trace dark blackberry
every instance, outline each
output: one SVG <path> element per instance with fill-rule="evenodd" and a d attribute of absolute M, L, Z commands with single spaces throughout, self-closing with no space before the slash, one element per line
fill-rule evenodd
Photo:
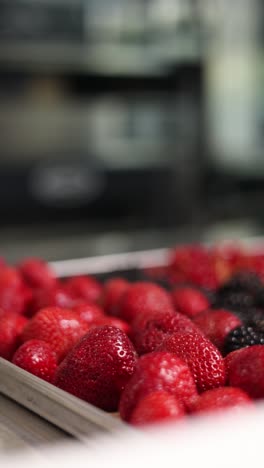
<path fill-rule="evenodd" d="M 249 271 L 241 271 L 232 276 L 229 280 L 220 287 L 218 291 L 219 293 L 236 292 L 245 292 L 249 294 L 254 296 L 259 293 L 263 289 L 263 285 L 260 279 L 256 273 Z"/>
<path fill-rule="evenodd" d="M 264 307 L 264 287 L 262 287 L 255 296 L 256 304 L 261 307 Z"/>
<path fill-rule="evenodd" d="M 255 327 L 257 328 L 264 333 L 264 311 L 261 309 L 252 309 L 252 311 L 247 311 L 249 312 L 245 318 L 241 320 L 243 321 L 245 325 Z"/>
<path fill-rule="evenodd" d="M 234 329 L 227 335 L 225 342 L 224 350 L 226 354 L 244 347 L 255 345 L 264 344 L 264 333 L 256 327 L 252 326 L 242 326 Z"/>
<path fill-rule="evenodd" d="M 242 291 L 238 292 L 228 291 L 222 291 L 217 293 L 216 301 L 214 306 L 218 308 L 224 308 L 229 309 L 235 311 L 246 311 L 251 308 L 255 307 L 255 299 L 253 295 Z"/>
<path fill-rule="evenodd" d="M 233 310 L 232 312 L 242 321 L 243 325 L 256 327 L 262 331 L 264 332 L 264 310 L 258 308 L 252 307 L 254 308 L 250 308 L 243 310 Z"/>

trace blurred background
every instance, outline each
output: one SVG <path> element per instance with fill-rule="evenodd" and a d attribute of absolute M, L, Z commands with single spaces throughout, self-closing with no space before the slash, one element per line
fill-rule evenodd
<path fill-rule="evenodd" d="M 264 189 L 264 27 L 263 2 L 259 0 L 232 2 L 224 0 L 102 0 L 0 0 L 0 253 L 12 261 L 31 254 L 53 259 L 172 245 L 177 241 L 262 234 Z"/>

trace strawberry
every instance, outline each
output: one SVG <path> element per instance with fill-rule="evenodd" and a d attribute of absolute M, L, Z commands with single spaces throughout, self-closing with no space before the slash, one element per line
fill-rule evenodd
<path fill-rule="evenodd" d="M 76 305 L 84 302 L 77 299 L 71 294 L 65 288 L 63 284 L 59 284 L 51 288 L 38 288 L 33 291 L 33 296 L 31 304 L 29 309 L 27 315 L 31 316 L 35 314 L 39 310 L 46 307 L 58 307 L 71 309 Z"/>
<path fill-rule="evenodd" d="M 3 267 L 0 271 L 0 308 L 4 310 L 14 312 L 19 314 L 23 314 L 26 310 L 26 309 L 32 298 L 32 293 L 31 291 L 24 282 L 21 275 L 18 270 L 12 267 Z"/>
<path fill-rule="evenodd" d="M 57 281 L 55 275 L 50 267 L 47 262 L 41 259 L 37 258 L 27 258 L 18 265 L 18 268 L 21 274 L 25 281 L 30 287 L 35 288 L 49 288 L 55 286 Z"/>
<path fill-rule="evenodd" d="M 91 302 L 92 303 L 85 303 L 78 305 L 73 305 L 72 309 L 81 319 L 83 321 L 90 325 L 102 324 L 104 321 L 108 319 L 104 313 L 103 309 L 99 306 L 98 305 Z"/>
<path fill-rule="evenodd" d="M 114 277 L 105 282 L 101 300 L 103 308 L 107 314 L 112 315 L 117 315 L 118 304 L 123 294 L 127 291 L 131 284 L 126 280 L 120 277 Z"/>
<path fill-rule="evenodd" d="M 225 409 L 236 409 L 245 406 L 253 406 L 253 403 L 249 396 L 242 390 L 238 388 L 230 387 L 218 387 L 204 392 L 193 401 L 191 407 L 191 412 L 196 413 L 216 411 L 221 411 Z"/>
<path fill-rule="evenodd" d="M 264 345 L 256 345 L 252 346 L 246 347 L 228 354 L 228 375 L 227 377 L 229 385 L 240 388 L 246 392 L 251 398 L 256 399 L 264 398 Z"/>
<path fill-rule="evenodd" d="M 104 325 L 109 325 L 114 326 L 121 329 L 122 330 L 130 337 L 131 332 L 131 328 L 129 324 L 123 320 L 120 319 L 116 317 L 107 316 L 101 321 L 101 325 L 106 324 Z"/>
<path fill-rule="evenodd" d="M 15 313 L 7 312 L 1 310 L 0 313 L 0 357 L 10 360 L 20 343 L 21 334 L 24 328 L 28 321 L 28 319 L 21 315 Z"/>
<path fill-rule="evenodd" d="M 91 276 L 79 276 L 68 279 L 65 284 L 65 289 L 69 294 L 75 298 L 84 300 L 88 302 L 98 302 L 100 297 L 101 297 L 103 288 L 101 284 L 97 280 Z"/>
<path fill-rule="evenodd" d="M 136 282 L 130 286 L 126 292 L 122 295 L 118 309 L 118 315 L 124 320 L 130 323 L 139 315 L 152 315 L 158 312 L 162 312 L 173 311 L 173 306 L 169 295 L 162 287 L 150 282 Z"/>
<path fill-rule="evenodd" d="M 215 345 L 205 337 L 200 334 L 194 333 L 175 333 L 164 340 L 159 349 L 165 351 L 174 353 L 186 362 L 191 370 L 193 375 L 199 392 L 200 392 L 224 385 L 226 376 L 224 359 Z"/>
<path fill-rule="evenodd" d="M 159 391 L 165 391 L 174 396 L 181 403 L 188 406 L 192 398 L 197 397 L 197 392 L 192 374 L 187 364 L 181 359 L 176 356 L 172 353 L 164 352 L 152 352 L 140 357 L 133 375 L 127 384 L 121 396 L 119 408 L 121 418 L 126 421 L 130 421 L 133 412 L 141 399 L 154 392 Z"/>
<path fill-rule="evenodd" d="M 145 317 L 144 321 L 139 319 L 134 321 L 132 324 L 131 338 L 139 355 L 153 351 L 161 344 L 166 337 L 177 332 L 194 332 L 199 333 L 199 330 L 191 320 L 183 314 L 175 312 L 172 315 L 170 312 L 166 314 L 158 314 L 153 317 Z"/>
<path fill-rule="evenodd" d="M 172 293 L 172 300 L 175 307 L 178 311 L 192 318 L 197 314 L 207 309 L 210 305 L 208 300 L 206 296 L 199 290 L 192 287 L 183 286 L 175 289 Z"/>
<path fill-rule="evenodd" d="M 85 303 L 77 305 L 72 307 L 72 310 L 77 313 L 80 318 L 89 325 L 94 326 L 110 325 L 119 328 L 127 334 L 131 333 L 130 332 L 130 327 L 128 323 L 122 320 L 115 317 L 105 315 L 103 309 L 95 303 Z"/>
<path fill-rule="evenodd" d="M 236 359 L 236 355 L 239 354 L 239 353 L 243 348 L 236 350 L 232 352 L 231 352 L 225 356 L 225 361 L 226 373 L 228 377 L 229 371 L 229 369 L 230 365 L 234 358 L 235 359 Z"/>
<path fill-rule="evenodd" d="M 224 350 L 225 344 L 225 340 L 230 331 L 242 325 L 241 321 L 236 315 L 229 311 L 222 309 L 207 310 L 197 315 L 192 320 L 222 353 Z"/>
<path fill-rule="evenodd" d="M 62 360 L 77 341 L 87 332 L 89 325 L 80 319 L 76 313 L 70 310 L 57 307 L 49 307 L 40 310 L 27 324 L 23 331 L 22 338 L 23 342 L 33 339 L 43 340 L 49 343 L 56 354 L 58 362 Z"/>
<path fill-rule="evenodd" d="M 137 426 L 141 426 L 147 424 L 161 422 L 169 419 L 174 421 L 177 420 L 182 419 L 185 413 L 183 405 L 172 395 L 170 393 L 163 391 L 157 391 L 152 393 L 151 393 L 141 399 L 133 411 L 130 419 L 130 423 Z"/>
<path fill-rule="evenodd" d="M 57 366 L 56 356 L 51 346 L 47 343 L 43 341 L 39 340 L 29 340 L 20 346 L 16 351 L 13 357 L 12 362 L 16 365 L 40 378 L 49 382 L 53 381 L 54 376 Z"/>
<path fill-rule="evenodd" d="M 56 373 L 55 380 L 55 385 L 64 390 L 98 407 L 107 411 L 116 411 L 121 392 L 134 371 L 136 360 L 136 354 L 133 346 L 129 339 L 123 331 L 115 327 L 109 326 L 103 326 L 91 329 L 71 351 L 60 365 Z"/>
<path fill-rule="evenodd" d="M 213 260 L 207 247 L 199 245 L 183 245 L 171 250 L 169 261 L 169 276 L 172 283 L 175 283 L 187 281 L 197 285 L 198 286 L 202 286 L 211 289 L 215 289 L 219 283 L 218 277 Z"/>

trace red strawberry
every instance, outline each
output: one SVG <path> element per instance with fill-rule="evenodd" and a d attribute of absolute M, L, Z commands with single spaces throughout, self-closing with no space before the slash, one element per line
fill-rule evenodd
<path fill-rule="evenodd" d="M 226 376 L 224 360 L 218 349 L 214 346 L 212 342 L 200 334 L 194 333 L 177 333 L 165 339 L 159 349 L 165 351 L 174 353 L 186 362 L 191 370 L 193 375 L 199 392 L 200 392 L 224 385 Z"/>
<path fill-rule="evenodd" d="M 0 314 L 0 356 L 8 360 L 12 358 L 13 354 L 21 342 L 20 340 L 22 332 L 24 328 L 28 321 L 24 316 L 14 313 L 2 311 L 1 309 Z"/>
<path fill-rule="evenodd" d="M 56 278 L 53 272 L 48 263 L 41 259 L 37 258 L 28 258 L 21 262 L 19 266 L 19 270 L 21 273 L 24 279 L 29 286 L 33 288 L 49 288 L 55 286 L 56 282 Z"/>
<path fill-rule="evenodd" d="M 196 315 L 193 319 L 194 322 L 202 331 L 218 348 L 223 353 L 225 343 L 225 339 L 229 332 L 235 328 L 241 326 L 242 324 L 241 320 L 237 316 L 231 312 L 223 309 L 216 310 L 208 310 Z"/>
<path fill-rule="evenodd" d="M 129 339 L 123 331 L 115 327 L 107 326 L 92 328 L 75 347 L 71 351 L 60 365 L 56 374 L 55 381 L 55 385 L 68 392 L 98 407 L 107 411 L 116 411 L 121 392 L 134 371 L 136 360 L 136 354 L 133 346 Z"/>
<path fill-rule="evenodd" d="M 56 354 L 58 362 L 62 360 L 73 346 L 87 331 L 90 326 L 80 319 L 76 313 L 70 310 L 57 307 L 50 307 L 42 309 L 29 321 L 22 334 L 22 340 L 25 341 L 33 339 L 43 340 L 49 343 Z"/>
<path fill-rule="evenodd" d="M 186 363 L 172 353 L 162 352 L 153 352 L 140 357 L 133 375 L 127 384 L 121 396 L 119 408 L 121 418 L 126 421 L 130 421 L 133 412 L 140 400 L 149 394 L 158 391 L 165 391 L 172 395 L 185 405 L 189 405 L 192 398 L 197 397 L 197 392 L 193 378 L 190 370 Z"/>
<path fill-rule="evenodd" d="M 102 320 L 101 324 L 114 326 L 121 329 L 122 330 L 129 336 L 130 336 L 131 328 L 129 324 L 123 320 L 119 319 L 120 318 L 107 316 Z"/>
<path fill-rule="evenodd" d="M 104 287 L 102 298 L 102 305 L 106 313 L 112 315 L 117 315 L 117 310 L 118 304 L 123 294 L 127 291 L 131 284 L 125 279 L 118 277 L 114 277 L 116 278 L 112 278 L 105 282 Z"/>
<path fill-rule="evenodd" d="M 14 312 L 20 314 L 24 313 L 28 305 L 32 298 L 32 294 L 31 290 L 27 287 L 22 278 L 19 272 L 15 268 L 9 267 L 5 267 L 0 270 L 0 308 L 4 310 Z"/>
<path fill-rule="evenodd" d="M 15 353 L 13 357 L 12 362 L 16 365 L 33 374 L 49 382 L 53 382 L 54 375 L 57 368 L 57 364 L 56 357 L 54 352 L 49 344 L 43 341 L 39 340 L 29 340 L 19 347 Z"/>
<path fill-rule="evenodd" d="M 135 320 L 132 324 L 132 328 L 131 337 L 137 351 L 140 355 L 153 351 L 162 343 L 165 338 L 177 332 L 194 332 L 199 333 L 199 329 L 195 325 L 189 318 L 182 314 L 175 312 L 172 315 L 171 313 L 165 314 L 157 314 L 156 317 L 145 317 L 145 321 Z"/>
<path fill-rule="evenodd" d="M 43 308 L 50 307 L 58 307 L 71 309 L 76 305 L 84 302 L 77 299 L 65 289 L 64 285 L 60 284 L 51 288 L 38 288 L 33 291 L 33 298 L 27 315 L 32 316 L 38 311 Z"/>
<path fill-rule="evenodd" d="M 230 365 L 234 358 L 235 359 L 236 359 L 236 355 L 240 353 L 240 351 L 244 348 L 239 348 L 241 349 L 236 350 L 232 352 L 231 352 L 225 356 L 225 361 L 226 373 L 228 377 L 229 371 L 229 369 Z"/>
<path fill-rule="evenodd" d="M 138 315 L 152 315 L 158 312 L 162 312 L 173 311 L 172 303 L 169 295 L 162 287 L 150 282 L 136 282 L 128 288 L 128 290 L 122 295 L 118 310 L 118 315 L 130 324 Z"/>
<path fill-rule="evenodd" d="M 161 422 L 168 419 L 173 420 L 177 420 L 182 419 L 185 413 L 183 405 L 172 395 L 167 392 L 163 391 L 156 391 L 148 395 L 140 400 L 133 411 L 130 419 L 130 423 L 137 426 L 140 426 L 152 423 Z"/>
<path fill-rule="evenodd" d="M 190 287 L 185 286 L 183 287 L 179 287 L 172 292 L 172 300 L 175 307 L 178 311 L 192 318 L 197 314 L 207 309 L 210 305 L 208 300 L 206 296 L 202 292 L 197 289 Z"/>
<path fill-rule="evenodd" d="M 218 278 L 213 260 L 208 249 L 200 245 L 183 245 L 171 251 L 169 262 L 169 276 L 172 282 L 179 282 L 188 281 L 194 284 L 211 289 L 215 289 L 219 284 Z"/>
<path fill-rule="evenodd" d="M 225 409 L 232 408 L 239 408 L 245 406 L 253 406 L 253 402 L 245 392 L 238 388 L 230 387 L 219 387 L 207 391 L 202 394 L 195 399 L 192 403 L 191 408 L 191 412 L 196 413 L 216 411 L 221 411 Z"/>
<path fill-rule="evenodd" d="M 88 302 L 98 302 L 101 296 L 103 288 L 101 284 L 97 280 L 91 276 L 78 276 L 70 279 L 66 281 L 65 286 L 66 291 L 72 296 L 78 299 L 84 300 Z"/>
<path fill-rule="evenodd" d="M 92 303 L 83 303 L 85 304 L 76 305 L 72 307 L 72 310 L 85 322 L 89 325 L 92 325 L 101 324 L 109 317 L 106 317 L 102 308 L 96 304 Z"/>
<path fill-rule="evenodd" d="M 253 345 L 233 352 L 228 355 L 228 382 L 230 386 L 238 387 L 245 391 L 251 398 L 256 399 L 264 398 L 264 345 Z"/>

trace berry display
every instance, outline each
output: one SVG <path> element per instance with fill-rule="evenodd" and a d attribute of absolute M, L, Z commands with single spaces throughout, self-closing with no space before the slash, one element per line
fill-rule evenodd
<path fill-rule="evenodd" d="M 126 279 L 118 277 L 114 277 L 105 282 L 101 299 L 101 303 L 103 307 L 107 314 L 112 315 L 118 315 L 118 305 L 121 298 L 124 293 L 129 289 L 130 283 Z"/>
<path fill-rule="evenodd" d="M 241 271 L 232 276 L 229 280 L 222 285 L 218 291 L 220 295 L 228 291 L 233 292 L 239 292 L 243 291 L 253 295 L 259 294 L 263 289 L 263 284 L 259 277 L 256 273 L 248 271 Z"/>
<path fill-rule="evenodd" d="M 226 343 L 226 339 L 229 333 L 234 329 L 242 325 L 241 320 L 233 313 L 229 311 L 222 309 L 216 309 L 210 310 L 210 309 L 195 316 L 193 320 L 197 326 L 212 342 L 222 353 Z"/>
<path fill-rule="evenodd" d="M 137 351 L 140 355 L 153 351 L 169 336 L 177 332 L 191 332 L 200 333 L 198 327 L 186 316 L 175 311 L 173 314 L 169 313 L 160 314 L 155 317 L 147 317 L 142 324 L 142 321 L 138 320 L 132 323 L 132 331 L 131 333 L 132 339 Z"/>
<path fill-rule="evenodd" d="M 54 377 L 57 367 L 57 363 L 56 356 L 51 346 L 47 343 L 43 341 L 39 340 L 29 340 L 19 347 L 15 353 L 13 357 L 12 362 L 16 365 L 38 377 L 49 382 L 53 382 Z"/>
<path fill-rule="evenodd" d="M 174 310 L 170 296 L 168 292 L 156 284 L 149 282 L 134 282 L 122 296 L 118 308 L 118 316 L 129 323 L 131 323 L 138 315 L 147 316 L 152 316 L 157 313 L 170 311 Z"/>
<path fill-rule="evenodd" d="M 219 351 L 210 340 L 200 334 L 194 333 L 176 333 L 165 339 L 159 349 L 165 351 L 173 353 L 185 361 L 188 365 L 192 373 L 199 392 L 225 385 L 226 375 L 224 359 Z"/>
<path fill-rule="evenodd" d="M 172 395 L 167 392 L 163 391 L 156 391 L 142 398 L 136 406 L 131 415 L 130 422 L 132 425 L 141 426 L 154 423 L 165 421 L 169 419 L 173 421 L 177 420 L 182 419 L 185 414 L 184 408 L 182 404 Z"/>
<path fill-rule="evenodd" d="M 186 407 L 188 407 L 193 398 L 197 396 L 197 391 L 192 374 L 187 364 L 177 356 L 169 352 L 153 352 L 140 357 L 135 368 L 135 370 L 131 378 L 128 382 L 121 396 L 119 408 L 121 418 L 126 421 L 130 421 L 134 410 L 140 401 L 148 395 L 157 391 L 164 391 L 173 396 Z"/>
<path fill-rule="evenodd" d="M 65 290 L 74 298 L 90 302 L 98 302 L 102 294 L 103 288 L 99 281 L 97 281 L 94 277 L 90 276 L 77 276 L 66 281 L 65 286 Z"/>
<path fill-rule="evenodd" d="M 11 360 L 14 353 L 19 345 L 22 343 L 21 338 L 22 333 L 24 328 L 28 322 L 27 318 L 21 315 L 14 313 L 4 311 L 0 309 L 0 357 Z"/>
<path fill-rule="evenodd" d="M 191 318 L 203 311 L 209 308 L 210 304 L 206 295 L 197 289 L 184 286 L 186 287 L 179 287 L 175 289 L 172 293 L 172 299 L 175 309 Z"/>
<path fill-rule="evenodd" d="M 264 346 L 260 345 L 254 345 L 252 346 L 246 347 L 232 353 L 232 357 L 228 359 L 227 374 L 227 383 L 231 386 L 240 388 L 246 392 L 253 399 L 264 399 Z"/>
<path fill-rule="evenodd" d="M 224 349 L 226 355 L 231 352 L 247 346 L 260 345 L 264 345 L 264 333 L 255 326 L 240 326 L 233 329 L 226 337 Z"/>
<path fill-rule="evenodd" d="M 246 291 L 228 291 L 218 295 L 216 301 L 216 306 L 219 308 L 223 308 L 228 309 L 234 311 L 241 312 L 244 316 L 250 308 L 251 309 L 256 306 L 256 302 L 254 296 Z"/>
<path fill-rule="evenodd" d="M 91 329 L 76 345 L 68 354 L 58 368 L 55 378 L 55 385 L 64 390 L 98 407 L 107 411 L 116 411 L 119 403 L 120 395 L 134 371 L 137 359 L 135 350 L 127 335 L 121 330 L 115 327 L 109 326 L 103 326 Z"/>
<path fill-rule="evenodd" d="M 120 411 L 120 416 L 124 421 L 141 426 L 169 419 L 176 421 L 196 413 L 236 408 L 245 404 L 252 407 L 252 399 L 264 399 L 264 255 L 261 251 L 253 253 L 236 242 L 212 246 L 184 245 L 171 249 L 166 265 L 127 271 L 99 276 L 84 275 L 63 279 L 58 278 L 48 263 L 39 258 L 26 258 L 16 265 L 10 266 L 0 259 L 0 356 L 27 371 L 106 411 Z"/>
<path fill-rule="evenodd" d="M 254 406 L 252 399 L 248 396 L 246 392 L 238 388 L 232 387 L 220 387 L 213 389 L 209 390 L 200 395 L 193 401 L 190 412 L 193 413 L 204 413 L 220 411 L 227 409 L 237 410 L 245 406 Z"/>
<path fill-rule="evenodd" d="M 47 262 L 41 259 L 37 258 L 27 258 L 18 265 L 18 268 L 24 280 L 28 285 L 34 289 L 37 288 L 50 288 L 56 285 L 57 280 L 55 275 L 50 267 Z"/>
<path fill-rule="evenodd" d="M 57 307 L 50 307 L 39 310 L 27 324 L 23 330 L 22 337 L 23 342 L 33 339 L 43 340 L 50 344 L 56 355 L 59 363 L 63 359 L 74 345 L 89 329 L 89 325 L 78 316 L 74 311 Z"/>

